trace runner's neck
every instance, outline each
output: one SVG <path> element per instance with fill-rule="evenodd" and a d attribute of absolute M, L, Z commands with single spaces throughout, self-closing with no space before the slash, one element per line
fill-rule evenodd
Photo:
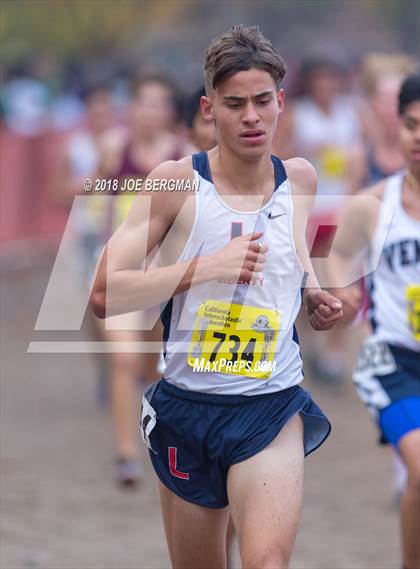
<path fill-rule="evenodd" d="M 217 180 L 221 181 L 222 185 L 219 189 L 221 194 L 249 194 L 260 195 L 263 191 L 265 187 L 270 188 L 270 194 L 272 191 L 275 176 L 274 169 L 269 153 L 253 160 L 245 160 L 240 158 L 225 148 L 219 146 L 208 153 L 209 163 L 213 179 L 217 185 Z"/>

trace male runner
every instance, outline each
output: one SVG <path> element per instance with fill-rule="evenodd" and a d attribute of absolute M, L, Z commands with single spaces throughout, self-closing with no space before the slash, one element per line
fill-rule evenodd
<path fill-rule="evenodd" d="M 302 158 L 283 162 L 269 154 L 279 115 L 284 106 L 284 93 L 279 84 L 285 72 L 285 63 L 256 27 L 237 26 L 212 41 L 207 51 L 205 67 L 206 96 L 200 100 L 204 117 L 215 122 L 218 144 L 214 149 L 160 165 L 148 178 L 159 187 L 171 181 L 199 182 L 198 192 L 142 192 L 125 222 L 109 241 L 92 294 L 92 303 L 97 315 L 135 310 L 168 301 L 163 312 L 166 369 L 164 378 L 150 389 L 143 403 L 142 429 L 160 484 L 162 510 L 172 565 L 177 568 L 226 567 L 225 541 L 229 502 L 244 567 L 287 568 L 298 526 L 302 497 L 304 455 L 318 447 L 330 433 L 329 421 L 298 383 L 302 380 L 302 364 L 294 323 L 301 304 L 301 289 L 305 270 L 310 288 L 304 289 L 303 298 L 312 326 L 317 329 L 330 329 L 342 316 L 341 303 L 316 284 L 305 243 L 305 223 L 317 184 L 314 169 Z M 146 254 L 159 244 L 161 266 L 144 272 L 140 266 Z"/>
<path fill-rule="evenodd" d="M 368 244 L 370 265 L 374 267 L 374 259 L 380 259 L 376 269 L 370 276 L 370 311 L 372 332 L 362 347 L 354 374 L 354 381 L 359 395 L 375 418 L 380 431 L 382 443 L 390 443 L 404 462 L 408 473 L 407 484 L 401 499 L 402 549 L 405 569 L 420 569 L 420 345 L 420 83 L 420 76 L 410 76 L 403 84 L 399 95 L 400 133 L 400 144 L 407 166 L 407 170 L 387 178 L 364 192 L 359 199 L 353 199 L 343 213 L 330 261 L 331 278 L 348 273 L 352 256 Z M 358 308 L 352 297 L 354 291 L 350 288 L 336 291 L 343 302 L 346 320 Z M 365 196 L 373 196 L 379 200 L 380 207 L 375 207 L 372 200 L 367 200 Z"/>

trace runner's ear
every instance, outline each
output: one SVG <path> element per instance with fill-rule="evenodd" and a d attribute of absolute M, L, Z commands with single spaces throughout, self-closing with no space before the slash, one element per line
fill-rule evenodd
<path fill-rule="evenodd" d="M 206 120 L 210 120 L 214 119 L 213 112 L 213 106 L 212 102 L 210 98 L 206 96 L 202 96 L 200 101 L 201 109 L 203 115 Z"/>

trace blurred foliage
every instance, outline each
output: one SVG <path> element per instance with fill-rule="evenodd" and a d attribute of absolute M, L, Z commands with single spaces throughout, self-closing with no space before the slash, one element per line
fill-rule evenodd
<path fill-rule="evenodd" d="M 60 59 L 71 57 L 82 57 L 85 61 L 99 57 L 142 54 L 148 42 L 152 43 L 154 52 L 164 50 L 167 58 L 176 50 L 175 43 L 188 43 L 190 55 L 193 59 L 197 48 L 202 49 L 201 41 L 227 28 L 230 22 L 259 23 L 269 37 L 281 37 L 296 50 L 300 42 L 305 46 L 315 43 L 308 37 L 312 32 L 330 43 L 342 44 L 344 49 L 357 45 L 361 50 L 374 48 L 378 38 L 378 31 L 388 38 L 390 50 L 398 47 L 416 53 L 419 40 L 420 2 L 416 0 L 1 0 L 1 46 L 4 62 L 12 63 L 26 57 L 48 54 Z M 370 35 L 369 25 L 375 28 Z"/>
<path fill-rule="evenodd" d="M 59 57 L 80 55 L 87 58 L 105 54 L 127 46 L 132 40 L 138 44 L 151 33 L 156 31 L 156 27 L 172 21 L 180 14 L 187 3 L 181 0 L 6 0 L 1 0 L 1 35 L 2 49 L 6 62 L 12 62 L 16 59 L 40 53 L 48 53 Z"/>
<path fill-rule="evenodd" d="M 366 0 L 367 5 L 370 7 L 370 12 L 376 14 L 389 28 L 393 28 L 398 31 L 402 50 L 407 50 L 416 54 L 420 58 L 420 2 L 417 0 Z"/>

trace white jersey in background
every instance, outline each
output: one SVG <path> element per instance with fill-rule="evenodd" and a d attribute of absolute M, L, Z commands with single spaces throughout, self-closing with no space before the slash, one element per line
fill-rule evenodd
<path fill-rule="evenodd" d="M 380 257 L 377 269 L 370 275 L 370 292 L 371 300 L 370 317 L 375 337 L 390 344 L 418 351 L 420 347 L 419 311 L 420 295 L 420 223 L 406 213 L 402 205 L 403 172 L 389 178 L 386 182 L 382 202 L 383 206 L 378 221 L 376 230 L 371 243 L 371 259 Z M 390 226 L 386 210 L 393 210 L 393 215 Z M 383 246 L 382 254 L 379 249 Z"/>
<path fill-rule="evenodd" d="M 93 179 L 97 171 L 99 163 L 99 154 L 92 135 L 86 131 L 83 130 L 73 133 L 67 144 L 67 155 L 71 176 L 76 179 L 80 179 L 81 189 L 84 179 Z M 102 210 L 104 202 L 93 192 L 84 194 L 90 198 L 78 203 L 77 207 L 76 224 L 75 228 L 80 235 L 88 233 L 100 231 L 101 221 L 103 215 Z"/>
<path fill-rule="evenodd" d="M 351 100 L 344 97 L 336 97 L 328 115 L 308 96 L 297 100 L 294 110 L 294 141 L 299 155 L 309 160 L 316 169 L 318 176 L 318 199 L 315 203 L 314 214 L 320 214 L 333 210 L 340 206 L 343 197 L 347 191 L 346 183 L 347 169 L 347 154 L 350 146 L 359 140 L 360 132 L 357 116 L 352 106 Z"/>
<path fill-rule="evenodd" d="M 301 303 L 301 288 L 304 272 L 296 254 L 292 232 L 292 220 L 293 212 L 290 186 L 282 163 L 277 157 L 272 157 L 275 173 L 275 187 L 271 199 L 257 211 L 244 212 L 228 206 L 213 184 L 206 151 L 193 156 L 194 176 L 200 187 L 195 194 L 195 218 L 192 230 L 179 262 L 193 259 L 197 254 L 206 255 L 219 251 L 234 237 L 258 231 L 265 232 L 262 240 L 269 248 L 264 269 L 255 283 L 224 281 L 213 281 L 201 284 L 173 297 L 167 305 L 163 313 L 166 370 L 165 379 L 183 389 L 218 394 L 236 394 L 251 395 L 280 391 L 296 384 L 302 380 L 302 363 L 294 325 Z"/>

